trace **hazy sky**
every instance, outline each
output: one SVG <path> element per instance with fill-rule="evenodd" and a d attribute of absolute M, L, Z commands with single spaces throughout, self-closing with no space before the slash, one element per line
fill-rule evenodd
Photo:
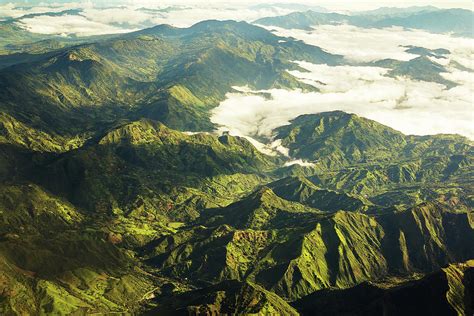
<path fill-rule="evenodd" d="M 392 7 L 401 7 L 416 6 L 431 5 L 444 8 L 451 8 L 456 7 L 469 9 L 473 9 L 473 1 L 440 1 L 424 0 L 402 1 L 390 1 L 386 0 L 368 1 L 340 0 L 336 1 L 318 0 L 293 1 L 283 0 L 244 1 L 238 0 L 215 0 L 211 1 L 207 0 L 166 0 L 162 1 L 144 0 L 115 0 L 73 1 L 55 0 L 51 1 L 39 0 L 26 0 L 20 1 L 0 0 L 0 4 L 4 4 L 11 3 L 23 5 L 46 5 L 68 3 L 77 3 L 102 6 L 116 5 L 120 4 L 137 5 L 151 5 L 149 6 L 181 4 L 186 5 L 192 4 L 211 5 L 215 4 L 224 6 L 227 5 L 253 5 L 261 3 L 297 3 L 309 5 L 316 5 L 325 7 L 329 9 L 338 10 L 364 10 L 387 6 Z"/>
<path fill-rule="evenodd" d="M 444 8 L 451 8 L 456 7 L 472 9 L 473 5 L 473 1 L 436 1 L 424 0 L 402 1 L 389 1 L 385 0 L 369 1 L 340 0 L 338 1 L 318 1 L 314 0 L 298 1 L 278 0 L 258 1 L 221 0 L 214 1 L 198 0 L 191 0 L 189 1 L 163 1 L 170 3 L 182 3 L 187 4 L 191 3 L 202 4 L 210 4 L 214 3 L 225 4 L 252 4 L 252 5 L 260 3 L 297 3 L 309 5 L 316 5 L 325 7 L 329 9 L 346 10 L 361 10 L 374 9 L 385 6 L 392 7 L 402 7 L 431 5 Z M 127 1 L 130 3 L 156 3 L 156 1 L 148 1 Z"/>

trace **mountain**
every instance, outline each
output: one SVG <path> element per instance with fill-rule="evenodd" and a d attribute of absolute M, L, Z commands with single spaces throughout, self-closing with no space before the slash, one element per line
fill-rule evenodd
<path fill-rule="evenodd" d="M 112 129 L 99 138 L 76 150 L 72 150 L 58 156 L 47 156 L 28 166 L 24 166 L 26 179 L 40 184 L 55 193 L 66 198 L 87 210 L 98 213 L 119 211 L 132 216 L 139 216 L 153 210 L 153 217 L 159 218 L 161 222 L 178 221 L 195 217 L 200 207 L 215 206 L 230 200 L 237 195 L 242 188 L 253 187 L 260 182 L 265 170 L 273 168 L 275 162 L 270 158 L 260 153 L 245 139 L 229 136 L 218 136 L 203 134 L 188 135 L 168 128 L 162 124 L 147 120 L 142 120 L 121 125 Z M 198 189 L 208 180 L 217 182 L 208 184 L 215 191 L 203 192 Z M 227 188 L 220 188 L 220 181 L 242 181 Z M 23 173 L 18 169 L 17 174 Z"/>
<path fill-rule="evenodd" d="M 349 194 L 323 189 L 318 187 L 308 179 L 300 176 L 298 177 L 290 177 L 279 180 L 268 185 L 273 191 L 277 195 L 287 200 L 296 202 L 328 212 L 334 212 L 339 210 L 356 211 L 364 211 L 368 209 L 371 203 L 360 197 L 347 195 Z"/>
<path fill-rule="evenodd" d="M 473 37 L 473 33 L 472 26 L 474 15 L 473 11 L 462 9 L 443 9 L 445 10 L 427 11 L 423 11 L 404 17 L 392 17 L 380 20 L 374 23 L 374 27 L 381 27 L 400 26 L 406 28 L 420 29 L 435 33 L 452 33 L 456 35 L 468 37 Z"/>
<path fill-rule="evenodd" d="M 472 195 L 468 142 L 459 136 L 406 136 L 374 122 L 341 112 L 330 112 L 304 118 L 296 130 L 313 132 L 331 141 L 325 146 L 302 151 L 318 155 L 318 151 L 337 154 L 352 164 L 351 168 L 316 168 L 305 177 L 277 178 L 278 171 L 284 164 L 281 158 L 264 156 L 244 139 L 227 135 L 193 134 L 180 132 L 148 119 L 118 122 L 72 148 L 62 147 L 61 151 L 41 151 L 24 140 L 45 137 L 26 129 L 9 127 L 10 139 L 18 139 L 15 144 L 7 142 L 0 146 L 0 211 L 2 272 L 6 278 L 2 290 L 2 312 L 49 313 L 61 311 L 90 313 L 94 312 L 159 311 L 172 313 L 187 310 L 237 311 L 247 308 L 256 313 L 273 310 L 295 313 L 283 300 L 295 301 L 328 288 L 347 289 L 367 281 L 375 282 L 383 278 L 430 273 L 448 264 L 468 260 L 473 256 Z M 363 152 L 381 152 L 373 166 L 346 154 L 342 145 L 347 134 L 352 135 Z M 425 158 L 422 166 L 400 163 L 399 157 L 386 154 L 395 147 L 401 155 Z M 437 177 L 437 181 L 420 182 L 419 177 Z M 350 193 L 362 183 L 365 189 L 357 193 Z M 22 139 L 14 134 L 17 129 L 27 137 Z M 300 142 L 301 147 L 312 146 L 312 142 Z M 21 293 L 22 301 L 16 301 L 14 293 Z M 20 302 L 40 302 L 25 305 Z"/>
<path fill-rule="evenodd" d="M 295 300 L 318 290 L 330 287 L 347 288 L 367 280 L 375 280 L 391 274 L 407 274 L 420 271 L 433 271 L 453 260 L 468 260 L 473 254 L 468 245 L 474 236 L 474 230 L 466 214 L 455 214 L 436 204 L 428 203 L 402 212 L 375 216 L 341 211 L 329 215 L 294 206 L 285 212 L 277 198 L 267 199 L 259 194 L 256 208 L 254 194 L 240 203 L 240 208 L 235 204 L 220 212 L 212 211 L 210 218 L 199 221 L 199 225 L 194 225 L 171 237 L 163 237 L 147 246 L 148 263 L 159 269 L 166 277 L 186 277 L 190 282 L 203 284 L 219 282 L 226 279 L 247 280 L 258 284 L 289 300 Z M 268 219 L 264 225 L 258 224 L 265 215 Z M 265 191 L 266 198 L 271 196 L 271 192 Z"/>
<path fill-rule="evenodd" d="M 429 49 L 422 47 L 410 45 L 407 46 L 405 46 L 406 50 L 405 51 L 412 54 L 416 54 L 422 56 L 426 56 L 438 58 L 447 58 L 444 56 L 451 53 L 449 50 L 440 48 L 436 49 Z"/>
<path fill-rule="evenodd" d="M 290 124 L 276 129 L 276 139 L 281 139 L 282 146 L 289 148 L 290 157 L 301 158 L 329 167 L 334 167 L 348 165 L 352 162 L 359 163 L 371 161 L 386 161 L 392 158 L 392 154 L 406 146 L 406 140 L 403 134 L 373 121 L 340 111 L 309 115 L 302 115 L 293 120 Z"/>
<path fill-rule="evenodd" d="M 257 89 L 276 87 L 312 90 L 316 89 L 301 82 L 285 71 L 296 67 L 291 60 L 306 60 L 316 63 L 337 63 L 341 57 L 329 54 L 319 48 L 294 40 L 281 38 L 263 29 L 243 22 L 223 21 L 205 21 L 184 30 L 163 25 L 91 44 L 86 44 L 58 50 L 53 53 L 42 54 L 43 58 L 35 57 L 34 61 L 15 65 L 0 70 L 0 84 L 2 88 L 0 95 L 0 109 L 23 123 L 45 131 L 70 136 L 96 129 L 111 121 L 126 117 L 145 117 L 162 121 L 172 128 L 199 131 L 213 129 L 209 119 L 209 111 L 225 98 L 226 93 L 232 91 L 232 86 L 247 85 Z M 21 108 L 14 106 L 19 103 L 23 104 Z"/>
<path fill-rule="evenodd" d="M 294 29 L 311 30 L 313 26 L 324 25 L 333 25 L 335 24 L 348 23 L 353 17 L 342 14 L 336 13 L 329 13 L 317 12 L 310 10 L 303 12 L 294 12 L 284 16 L 266 17 L 259 19 L 253 22 L 258 25 L 275 26 L 287 29 Z"/>
<path fill-rule="evenodd" d="M 250 314 L 263 315 L 267 314 L 290 315 L 298 315 L 298 313 L 285 301 L 273 293 L 268 291 L 257 285 L 250 283 L 232 280 L 222 282 L 216 285 L 205 288 L 176 295 L 159 303 L 159 307 L 153 309 L 148 313 L 151 315 L 178 315 L 201 314 Z"/>
<path fill-rule="evenodd" d="M 427 5 L 429 6 L 415 6 L 399 8 L 397 7 L 382 7 L 377 9 L 366 11 L 356 12 L 353 14 L 360 15 L 372 15 L 376 16 L 395 17 L 408 16 L 415 13 L 426 12 L 431 12 L 441 10 L 434 6 Z"/>
<path fill-rule="evenodd" d="M 360 27 L 373 28 L 381 28 L 397 26 L 414 29 L 419 29 L 435 33 L 451 33 L 458 36 L 473 37 L 472 27 L 473 17 L 474 13 L 470 10 L 460 9 L 424 9 L 416 8 L 412 10 L 401 9 L 403 10 L 384 9 L 377 11 L 364 12 L 354 15 L 348 15 L 333 13 L 324 13 L 311 11 L 291 13 L 285 16 L 269 17 L 258 19 L 253 23 L 269 26 L 276 26 L 289 29 L 296 29 L 311 30 L 313 26 L 333 24 L 348 24 Z"/>
<path fill-rule="evenodd" d="M 434 55 L 433 53 L 422 48 L 410 48 L 405 51 L 412 53 L 417 53 L 422 55 L 407 61 L 399 61 L 391 59 L 380 60 L 370 64 L 374 66 L 390 68 L 391 69 L 387 74 L 388 76 L 396 78 L 397 77 L 406 77 L 414 80 L 439 83 L 444 85 L 449 89 L 457 86 L 457 84 L 444 78 L 441 74 L 447 72 L 446 68 L 436 62 L 432 61 L 429 57 L 439 57 L 439 55 Z"/>
<path fill-rule="evenodd" d="M 0 58 L 0 179 L 0 315 L 79 314 L 310 314 L 320 310 L 329 313 L 377 313 L 381 308 L 391 314 L 416 312 L 469 312 L 474 234 L 474 154 L 472 141 L 458 135 L 406 135 L 374 121 L 341 111 L 304 115 L 274 130 L 275 140 L 288 150 L 288 155 L 270 156 L 259 151 L 248 139 L 217 132 L 209 119 L 211 112 L 237 85 L 257 89 L 280 88 L 316 91 L 286 71 L 299 68 L 295 60 L 338 65 L 343 58 L 293 39 L 280 37 L 255 25 L 231 21 L 205 21 L 184 29 L 166 25 L 66 46 L 53 42 L 17 42 L 28 51 Z M 407 62 L 384 61 L 391 70 L 421 80 L 431 80 L 443 70 L 428 62 L 448 54 L 445 50 L 405 47 L 420 58 Z M 416 70 L 430 66 L 430 78 L 420 77 Z M 436 301 L 430 308 L 417 303 L 428 301 L 427 296 Z"/>
<path fill-rule="evenodd" d="M 387 283 L 363 283 L 353 288 L 345 290 L 330 290 L 318 292 L 297 301 L 293 304 L 301 315 L 312 315 L 315 309 L 324 314 L 339 315 L 345 315 L 349 313 L 353 315 L 379 315 L 383 313 L 387 315 L 412 315 L 429 312 L 430 315 L 468 315 L 473 313 L 472 298 L 472 291 L 474 264 L 471 260 L 465 263 L 450 265 L 437 272 L 415 280 L 396 280 L 395 284 Z"/>
<path fill-rule="evenodd" d="M 281 139 L 281 145 L 289 149 L 289 154 L 295 159 L 302 159 L 311 163 L 309 167 L 291 174 L 308 177 L 313 184 L 323 188 L 368 198 L 375 204 L 405 209 L 410 206 L 435 197 L 444 203 L 449 203 L 450 198 L 459 198 L 467 192 L 471 192 L 470 186 L 472 182 L 473 154 L 472 142 L 463 137 L 454 135 L 414 136 L 407 136 L 373 121 L 361 118 L 356 115 L 336 111 L 317 114 L 300 116 L 287 125 L 276 129 L 276 139 Z M 468 209 L 473 206 L 469 199 L 462 198 L 456 204 L 463 209 Z M 457 187 L 460 191 L 450 191 L 449 197 L 442 191 L 451 186 Z M 287 169 L 283 174 L 289 174 Z"/>
<path fill-rule="evenodd" d="M 447 136 L 439 135 L 431 137 L 430 142 L 425 142 L 426 138 L 414 136 L 406 136 L 399 132 L 374 121 L 340 111 L 333 111 L 316 114 L 302 115 L 291 121 L 291 124 L 280 127 L 275 130 L 275 139 L 280 139 L 283 146 L 288 148 L 291 157 L 309 160 L 326 167 L 346 166 L 359 163 L 387 162 L 394 160 L 419 158 L 422 154 L 436 157 L 438 152 L 442 155 L 453 154 L 472 154 L 472 143 L 467 139 L 461 136 Z M 414 149 L 418 147 L 420 151 Z"/>

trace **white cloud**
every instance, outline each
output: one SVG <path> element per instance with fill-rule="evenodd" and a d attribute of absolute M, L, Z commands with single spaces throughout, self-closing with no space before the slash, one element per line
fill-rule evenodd
<path fill-rule="evenodd" d="M 41 2 L 35 5 L 26 2 L 19 5 L 18 2 L 0 5 L 0 19 L 10 17 L 18 18 L 26 14 L 36 13 L 57 12 L 69 9 L 83 9 L 82 15 L 89 21 L 106 25 L 142 28 L 157 24 L 169 24 L 180 27 L 187 27 L 202 20 L 215 19 L 223 20 L 228 19 L 250 21 L 263 17 L 283 15 L 296 11 L 288 6 L 272 7 L 262 7 L 255 10 L 255 4 L 264 3 L 299 3 L 307 5 L 323 6 L 333 10 L 360 10 L 373 9 L 385 5 L 401 7 L 416 5 L 416 1 L 408 3 L 398 2 L 393 4 L 386 1 L 366 2 L 368 1 L 347 4 L 348 0 L 342 1 L 289 1 L 285 0 L 253 1 L 234 1 L 230 0 L 215 1 L 193 0 L 169 1 L 137 0 L 103 1 L 88 1 L 61 3 Z M 58 23 L 56 29 L 63 27 L 62 33 L 71 34 L 75 31 L 74 27 L 68 28 L 62 17 L 58 16 L 48 20 L 48 30 L 54 27 L 54 20 Z M 31 30 L 43 30 L 40 24 L 44 21 L 39 16 L 25 22 Z M 447 3 L 428 3 L 442 7 L 463 7 L 462 2 L 453 2 Z M 97 34 L 104 34 L 101 28 L 97 28 Z M 143 8 L 151 9 L 146 11 L 138 10 Z M 116 28 L 106 30 L 117 32 Z M 370 56 L 371 52 L 367 49 L 366 53 Z M 353 42 L 351 37 L 348 42 Z M 88 34 L 93 30 L 89 29 Z"/>
<path fill-rule="evenodd" d="M 445 48 L 451 51 L 452 59 L 468 67 L 472 67 L 472 60 L 474 48 L 474 40 L 465 38 L 452 37 L 448 35 L 434 34 L 419 30 L 407 30 L 397 27 L 380 29 L 370 28 L 361 28 L 349 25 L 323 25 L 315 27 L 314 31 L 294 30 L 290 30 L 273 27 L 267 27 L 268 29 L 275 30 L 276 34 L 287 37 L 291 36 L 312 45 L 318 46 L 332 53 L 340 54 L 351 60 L 358 62 L 366 62 L 389 58 L 405 61 L 418 56 L 405 52 L 407 45 L 422 46 L 430 49 Z"/>
<path fill-rule="evenodd" d="M 140 26 L 146 23 L 151 23 L 154 17 L 154 15 L 128 7 L 117 7 L 115 8 L 88 8 L 83 10 L 80 14 L 88 19 L 88 20 L 105 24 L 126 24 L 131 25 Z"/>
<path fill-rule="evenodd" d="M 310 162 L 300 159 L 296 159 L 298 160 L 292 160 L 285 163 L 284 166 L 288 166 L 299 165 L 305 167 L 310 167 L 315 166 L 315 163 Z"/>
<path fill-rule="evenodd" d="M 297 89 L 291 91 L 279 89 L 264 91 L 271 94 L 272 98 L 268 99 L 259 96 L 239 93 L 229 93 L 226 99 L 213 112 L 212 121 L 235 134 L 271 139 L 273 129 L 288 124 L 290 120 L 300 115 L 336 110 L 341 110 L 372 119 L 408 134 L 421 135 L 443 133 L 458 133 L 474 139 L 474 130 L 472 126 L 474 112 L 472 101 L 474 90 L 472 82 L 472 74 L 458 71 L 443 75 L 461 85 L 448 90 L 440 84 L 410 80 L 406 78 L 391 78 L 383 76 L 387 69 L 372 67 L 343 66 L 333 67 L 325 65 L 315 65 L 303 62 L 299 65 L 311 71 L 307 73 L 291 72 L 297 76 L 304 76 L 303 80 L 313 83 L 323 90 L 319 92 L 303 93 Z"/>
<path fill-rule="evenodd" d="M 85 36 L 106 34 L 123 33 L 133 31 L 133 29 L 129 29 L 121 28 L 94 21 L 91 21 L 82 16 L 78 15 L 46 16 L 45 15 L 32 18 L 21 19 L 19 24 L 31 32 L 43 34 L 66 35 L 74 34 L 78 36 Z"/>
<path fill-rule="evenodd" d="M 212 19 L 227 20 L 227 19 L 249 21 L 268 16 L 284 15 L 293 12 L 294 10 L 282 8 L 270 8 L 252 9 L 246 5 L 236 4 L 232 5 L 212 4 L 188 5 L 182 6 L 151 3 L 131 3 L 126 5 L 109 7 L 99 7 L 87 2 L 85 4 L 79 3 L 72 3 L 61 5 L 43 5 L 24 8 L 11 4 L 0 6 L 0 18 L 14 17 L 18 18 L 26 14 L 37 13 L 58 12 L 69 9 L 81 9 L 80 16 L 74 15 L 51 16 L 43 15 L 20 19 L 20 24 L 32 32 L 46 34 L 98 35 L 102 34 L 128 32 L 131 25 L 135 29 L 144 28 L 160 24 L 168 24 L 178 27 L 188 27 L 200 21 Z"/>
<path fill-rule="evenodd" d="M 90 2 L 86 1 L 82 3 L 73 3 L 51 4 L 41 3 L 40 5 L 28 6 L 28 4 L 23 5 L 19 5 L 14 3 L 6 3 L 0 6 L 0 18 L 17 18 L 26 15 L 30 14 L 53 13 L 59 12 L 70 9 L 84 8 L 93 6 Z"/>

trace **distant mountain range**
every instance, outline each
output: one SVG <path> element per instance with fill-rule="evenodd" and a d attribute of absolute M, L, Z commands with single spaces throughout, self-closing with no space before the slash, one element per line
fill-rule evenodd
<path fill-rule="evenodd" d="M 334 13 L 327 13 L 311 11 L 301 12 L 296 12 L 283 16 L 262 18 L 255 21 L 256 24 L 271 26 L 276 26 L 289 29 L 299 29 L 310 30 L 313 26 L 333 24 L 348 24 L 360 27 L 371 28 L 380 28 L 396 26 L 414 29 L 420 29 L 435 33 L 449 33 L 456 36 L 473 37 L 473 30 L 474 14 L 472 11 L 463 9 L 440 9 L 436 10 L 430 7 L 422 7 L 411 10 L 391 9 L 386 8 L 374 11 L 364 12 L 354 15 L 349 15 Z"/>

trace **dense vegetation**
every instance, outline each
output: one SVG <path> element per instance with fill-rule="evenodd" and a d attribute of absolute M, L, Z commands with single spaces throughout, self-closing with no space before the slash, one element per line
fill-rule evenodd
<path fill-rule="evenodd" d="M 338 111 L 301 116 L 273 132 L 294 159 L 306 160 L 305 166 L 285 164 L 289 157 L 263 155 L 245 138 L 213 133 L 208 113 L 236 86 L 313 89 L 285 71 L 296 68 L 294 60 L 333 64 L 342 63 L 342 57 L 292 39 L 283 39 L 261 28 L 241 22 L 206 21 L 183 30 L 166 25 L 75 46 L 54 45 L 34 54 L 34 59 L 13 59 L 0 72 L 0 315 L 123 313 L 178 314 L 244 313 L 293 315 L 310 314 L 315 310 L 336 314 L 407 314 L 420 311 L 438 315 L 472 313 L 474 238 L 474 154 L 472 141 L 458 135 L 408 136 L 366 118 Z"/>

